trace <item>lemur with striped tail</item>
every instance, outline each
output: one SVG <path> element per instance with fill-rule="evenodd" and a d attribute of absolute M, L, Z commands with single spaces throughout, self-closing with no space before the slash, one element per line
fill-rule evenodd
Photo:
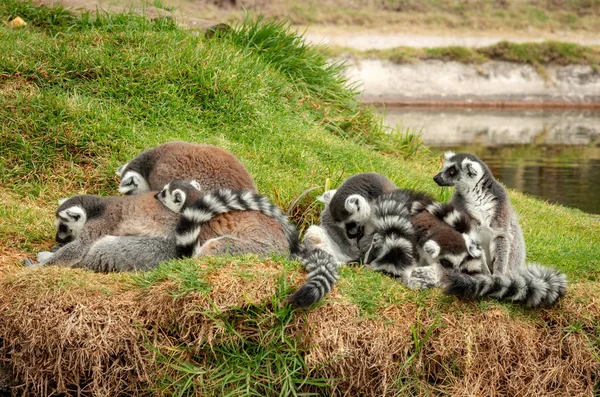
<path fill-rule="evenodd" d="M 484 274 L 472 276 L 460 273 L 450 273 L 445 281 L 447 293 L 461 297 L 471 298 L 488 297 L 500 300 L 507 300 L 533 307 L 552 305 L 566 293 L 567 283 L 565 274 L 555 269 L 534 264 L 525 264 L 525 245 L 522 231 L 516 213 L 512 207 L 505 189 L 493 176 L 486 164 L 473 154 L 457 154 L 447 151 L 442 171 L 432 178 L 439 186 L 454 186 L 456 190 L 450 202 L 458 209 L 466 212 L 477 221 L 475 232 L 482 243 L 487 262 L 492 271 L 491 275 Z"/>
<path fill-rule="evenodd" d="M 178 257 L 194 257 L 208 255 L 253 253 L 260 254 L 295 254 L 299 250 L 297 230 L 282 211 L 265 197 L 253 192 L 242 190 L 219 189 L 205 193 L 195 182 L 186 182 L 182 180 L 174 180 L 168 184 L 156 195 L 157 199 L 173 212 L 179 214 L 179 220 L 175 232 Z"/>
<path fill-rule="evenodd" d="M 303 243 L 308 247 L 316 247 L 328 253 L 334 258 L 338 266 L 351 261 L 362 261 L 369 264 L 370 268 L 400 277 L 411 288 L 417 289 L 438 286 L 441 275 L 448 264 L 460 268 L 478 269 L 484 267 L 481 263 L 481 251 L 477 249 L 477 243 L 467 237 L 469 223 L 465 215 L 449 210 L 447 206 L 435 205 L 430 197 L 423 193 L 399 189 L 383 175 L 372 173 L 362 173 L 350 177 L 336 190 L 328 191 L 318 198 L 327 205 L 322 212 L 320 225 L 312 225 L 307 232 Z M 324 261 L 323 266 L 313 269 L 324 283 L 322 288 L 317 282 L 306 283 L 299 291 L 303 291 L 303 296 L 311 296 L 313 300 L 305 300 L 306 305 L 314 303 L 326 295 L 339 277 L 337 268 Z M 444 218 L 452 224 L 462 224 L 464 230 L 459 232 L 444 222 Z M 316 292 L 309 295 L 311 289 Z"/>

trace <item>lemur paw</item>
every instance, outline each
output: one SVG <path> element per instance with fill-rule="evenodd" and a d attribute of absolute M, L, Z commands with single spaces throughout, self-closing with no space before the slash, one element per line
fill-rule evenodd
<path fill-rule="evenodd" d="M 409 288 L 414 289 L 424 289 L 433 288 L 439 286 L 440 282 L 440 276 L 437 270 L 432 266 L 425 266 L 421 267 L 417 267 L 411 272 L 410 277 L 407 284 Z"/>
<path fill-rule="evenodd" d="M 26 258 L 22 260 L 22 264 L 27 267 L 37 267 L 40 265 L 36 263 L 31 259 L 29 258 Z"/>
<path fill-rule="evenodd" d="M 48 261 L 53 255 L 53 253 L 52 252 L 42 251 L 37 254 L 37 259 L 38 263 L 42 264 Z"/>

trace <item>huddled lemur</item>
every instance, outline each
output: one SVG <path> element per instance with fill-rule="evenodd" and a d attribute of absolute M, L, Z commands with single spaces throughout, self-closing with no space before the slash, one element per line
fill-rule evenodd
<path fill-rule="evenodd" d="M 458 154 L 448 152 L 441 172 L 434 176 L 434 181 L 441 186 L 454 186 L 456 190 L 451 202 L 456 208 L 466 212 L 477 221 L 476 233 L 483 246 L 488 264 L 491 268 L 492 274 L 483 274 L 474 276 L 458 273 L 451 274 L 447 280 L 447 292 L 453 295 L 471 298 L 488 297 L 522 303 L 530 307 L 545 306 L 551 305 L 565 294 L 567 285 L 566 276 L 557 270 L 534 264 L 525 265 L 525 245 L 522 231 L 505 189 L 493 176 L 486 164 L 473 154 Z"/>
<path fill-rule="evenodd" d="M 255 182 L 243 164 L 231 153 L 219 147 L 206 144 L 198 144 L 180 141 L 174 141 L 165 143 L 153 148 L 146 150 L 118 169 L 116 173 L 121 179 L 119 191 L 124 194 L 136 194 L 149 191 L 159 191 L 168 183 L 175 179 L 196 180 L 204 191 L 214 190 L 219 188 L 240 189 L 257 192 Z"/>
<path fill-rule="evenodd" d="M 339 189 L 327 192 L 319 198 L 327 204 L 322 213 L 320 226 L 311 226 L 307 232 L 304 242 L 307 246 L 319 247 L 333 256 L 338 264 L 345 263 L 349 259 L 362 260 L 374 269 L 398 276 L 412 289 L 438 286 L 443 269 L 450 266 L 463 270 L 475 271 L 484 267 L 477 243 L 468 237 L 470 223 L 465 214 L 460 214 L 449 206 L 442 206 L 433 202 L 427 194 L 399 189 L 383 175 L 372 173 L 362 173 L 348 178 Z M 308 282 L 289 299 L 293 302 L 297 294 L 307 295 L 310 290 L 329 290 L 339 277 L 337 268 L 324 263 L 318 278 L 314 281 L 309 273 Z M 313 294 L 313 304 L 325 294 Z M 459 230 L 453 229 L 449 224 L 456 226 Z"/>
<path fill-rule="evenodd" d="M 55 265 L 88 268 L 97 271 L 121 271 L 152 268 L 161 262 L 176 257 L 174 232 L 178 219 L 177 215 L 156 200 L 154 193 L 144 193 L 133 196 L 111 197 L 106 198 L 92 195 L 79 195 L 62 201 L 55 214 L 56 241 L 64 245 L 55 252 L 38 252 L 39 265 Z M 25 261 L 29 265 L 34 265 L 33 261 Z"/>
<path fill-rule="evenodd" d="M 157 199 L 173 212 L 179 214 L 179 220 L 175 232 L 178 257 L 194 257 L 206 255 L 254 253 L 261 254 L 294 254 L 298 252 L 298 234 L 295 226 L 291 224 L 284 213 L 264 196 L 245 190 L 219 189 L 205 193 L 195 181 L 174 180 L 168 184 L 156 195 Z"/>

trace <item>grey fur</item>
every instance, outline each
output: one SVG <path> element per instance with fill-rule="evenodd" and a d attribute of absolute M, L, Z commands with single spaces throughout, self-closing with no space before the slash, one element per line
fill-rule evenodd
<path fill-rule="evenodd" d="M 176 257 L 175 244 L 173 240 L 160 237 L 130 236 L 104 236 L 91 244 L 88 251 L 78 260 L 71 263 L 72 268 L 85 268 L 100 272 L 146 271 L 155 267 L 160 263 L 167 261 Z M 62 253 L 63 261 L 55 264 L 64 264 L 67 254 L 78 258 L 84 250 L 81 243 L 77 240 L 66 245 Z M 47 264 L 51 264 L 52 252 L 39 252 L 38 261 Z M 26 263 L 31 267 L 37 265 L 30 261 Z"/>
<path fill-rule="evenodd" d="M 526 250 L 522 231 L 516 213 L 510 203 L 507 192 L 501 184 L 496 181 L 486 164 L 473 154 L 455 154 L 450 152 L 446 154 L 446 161 L 441 172 L 434 177 L 434 181 L 440 186 L 455 186 L 456 190 L 451 202 L 458 209 L 466 212 L 477 221 L 476 233 L 483 246 L 492 275 L 483 275 L 472 278 L 461 276 L 451 277 L 446 290 L 453 294 L 469 297 L 486 296 L 523 302 L 530 306 L 555 302 L 566 290 L 566 277 L 555 269 L 545 269 L 538 266 L 526 267 L 525 260 Z M 477 287 L 483 285 L 504 285 L 503 283 L 511 284 L 505 287 L 510 290 L 517 289 L 516 294 L 487 294 L 485 288 Z M 535 287 L 547 283 L 547 288 Z M 539 293 L 546 295 L 544 297 L 536 298 Z"/>

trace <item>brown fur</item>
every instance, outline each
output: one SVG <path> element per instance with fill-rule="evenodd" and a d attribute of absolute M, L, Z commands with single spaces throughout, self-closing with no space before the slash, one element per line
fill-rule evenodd
<path fill-rule="evenodd" d="M 282 227 L 277 221 L 257 211 L 235 211 L 217 216 L 203 226 L 199 239 L 204 244 L 199 255 L 240 254 L 246 253 L 267 254 L 289 254 L 288 242 Z M 227 235 L 233 237 L 209 241 L 208 240 Z"/>
<path fill-rule="evenodd" d="M 174 179 L 195 180 L 200 184 L 203 190 L 212 190 L 220 188 L 243 189 L 257 192 L 257 188 L 253 179 L 243 164 L 231 153 L 221 148 L 210 145 L 176 141 L 166 143 L 150 150 L 154 164 L 154 169 L 147 178 L 152 190 L 159 190 Z"/>
<path fill-rule="evenodd" d="M 107 198 L 105 211 L 101 217 L 89 220 L 84 229 L 84 234 L 88 239 L 95 240 L 102 236 L 107 235 L 123 236 L 128 235 L 143 236 L 168 237 L 174 230 L 179 216 L 168 209 L 154 197 L 155 191 L 132 196 L 114 197 Z"/>
<path fill-rule="evenodd" d="M 419 239 L 418 243 L 421 245 L 427 241 L 432 239 L 446 251 L 452 254 L 458 254 L 467 252 L 467 248 L 463 236 L 448 224 L 427 211 L 425 210 L 411 216 L 411 222 Z"/>

